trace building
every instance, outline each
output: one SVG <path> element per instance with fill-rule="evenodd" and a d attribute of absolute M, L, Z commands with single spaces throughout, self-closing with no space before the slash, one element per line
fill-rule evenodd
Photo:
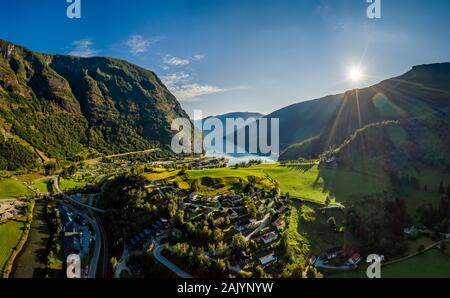
<path fill-rule="evenodd" d="M 412 226 L 410 227 L 404 228 L 403 230 L 404 234 L 408 235 L 412 235 L 415 234 L 416 231 L 414 226 Z"/>
<path fill-rule="evenodd" d="M 179 230 L 175 228 L 173 228 L 171 232 L 171 235 L 175 238 L 179 240 L 180 238 L 181 240 L 182 235 L 182 231 Z"/>
<path fill-rule="evenodd" d="M 263 257 L 262 257 L 259 259 L 262 265 L 265 266 L 266 266 L 276 261 L 277 259 L 278 258 L 274 257 L 273 253 L 268 255 L 267 255 Z"/>
<path fill-rule="evenodd" d="M 279 217 L 274 223 L 273 221 L 273 225 L 278 228 L 282 228 L 280 227 L 284 226 L 285 222 L 285 219 L 282 217 Z"/>
<path fill-rule="evenodd" d="M 357 264 L 361 261 L 361 257 L 360 254 L 356 253 L 354 254 L 348 259 L 348 263 L 351 265 L 359 265 Z"/>
<path fill-rule="evenodd" d="M 278 239 L 278 237 L 277 233 L 276 233 L 272 231 L 272 232 L 267 233 L 262 236 L 262 239 L 265 244 L 268 244 L 272 242 L 277 239 Z"/>

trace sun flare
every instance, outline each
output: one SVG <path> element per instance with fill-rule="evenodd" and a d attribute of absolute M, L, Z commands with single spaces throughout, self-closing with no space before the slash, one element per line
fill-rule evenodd
<path fill-rule="evenodd" d="M 349 80 L 353 82 L 358 82 L 362 80 L 363 74 L 360 68 L 358 67 L 354 67 L 350 69 L 348 75 Z"/>

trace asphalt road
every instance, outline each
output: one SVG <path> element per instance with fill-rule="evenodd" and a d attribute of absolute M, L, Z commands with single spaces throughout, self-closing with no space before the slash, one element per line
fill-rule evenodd
<path fill-rule="evenodd" d="M 188 273 L 184 271 L 180 268 L 161 255 L 162 250 L 164 249 L 164 245 L 157 245 L 154 250 L 153 252 L 153 256 L 162 264 L 180 277 L 183 278 L 193 278 L 193 276 Z"/>

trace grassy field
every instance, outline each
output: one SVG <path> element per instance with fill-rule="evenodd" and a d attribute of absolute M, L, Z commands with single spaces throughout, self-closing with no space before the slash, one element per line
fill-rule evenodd
<path fill-rule="evenodd" d="M 319 175 L 319 170 L 317 165 L 307 164 L 297 164 L 281 165 L 276 163 L 274 164 L 264 164 L 251 167 L 251 169 L 260 171 L 267 174 L 275 180 L 283 193 L 289 193 L 291 197 L 296 197 L 317 202 L 325 202 L 326 197 L 330 194 L 324 188 L 324 180 Z"/>
<path fill-rule="evenodd" d="M 44 193 L 49 193 L 53 192 L 53 187 L 52 180 L 50 179 L 41 179 L 36 181 L 31 185 L 35 188 Z"/>
<path fill-rule="evenodd" d="M 31 191 L 19 182 L 11 178 L 0 178 L 0 199 L 10 198 L 14 198 L 32 196 L 33 194 Z"/>
<path fill-rule="evenodd" d="M 301 203 L 298 201 L 294 201 L 290 217 L 289 232 L 289 239 L 295 240 L 293 243 L 303 242 L 308 244 L 311 255 L 318 255 L 331 248 L 338 246 L 350 245 L 350 237 L 341 232 L 331 230 L 328 220 L 329 218 L 333 217 L 339 229 L 343 222 L 344 214 L 342 210 L 338 209 L 331 209 L 324 211 L 315 210 L 314 207 L 318 207 L 318 204 L 308 203 Z"/>
<path fill-rule="evenodd" d="M 21 221 L 14 221 L 12 220 L 7 222 L 0 225 L 0 271 L 2 271 L 5 264 L 14 248 L 15 248 L 19 241 L 20 237 L 22 234 L 25 223 Z"/>
<path fill-rule="evenodd" d="M 444 254 L 437 249 L 433 249 L 425 253 L 405 261 L 382 267 L 381 272 L 382 278 L 450 278 L 450 257 Z M 360 270 L 342 274 L 332 275 L 328 277 L 345 278 L 366 278 L 365 270 Z"/>
<path fill-rule="evenodd" d="M 248 183 L 248 178 L 251 176 L 257 177 L 258 181 L 255 186 L 262 188 L 270 189 L 273 185 L 264 173 L 258 170 L 247 168 L 233 169 L 235 168 L 220 168 L 216 169 L 194 170 L 189 170 L 182 176 L 177 176 L 171 175 L 168 182 L 177 183 L 182 188 L 188 188 L 193 181 L 197 181 L 199 188 L 198 192 L 201 193 L 212 195 L 229 191 L 240 185 L 241 182 Z M 157 175 L 168 175 L 166 174 L 160 173 Z M 169 172 L 169 174 L 173 172 Z"/>
<path fill-rule="evenodd" d="M 201 187 L 200 192 L 213 194 L 232 189 L 234 185 L 238 184 L 240 181 L 247 182 L 249 176 L 254 176 L 261 179 L 261 187 L 269 187 L 271 183 L 267 176 L 276 181 L 283 193 L 289 193 L 291 197 L 305 199 L 313 202 L 324 203 L 327 197 L 330 196 L 332 202 L 343 202 L 362 195 L 374 193 L 380 193 L 388 187 L 388 182 L 381 178 L 350 171 L 335 170 L 329 169 L 319 169 L 317 164 L 298 163 L 284 164 L 274 163 L 256 165 L 246 168 L 225 168 L 198 170 L 188 170 L 185 175 L 180 176 L 179 171 L 175 170 L 155 169 L 150 173 L 144 174 L 148 179 L 156 181 L 166 179 L 170 182 L 178 184 L 182 188 L 189 188 L 190 182 L 194 180 L 198 180 Z"/>
<path fill-rule="evenodd" d="M 144 175 L 147 179 L 155 181 L 166 179 L 176 176 L 179 172 L 179 170 L 167 170 L 160 168 L 154 168 L 153 171 Z"/>
<path fill-rule="evenodd" d="M 84 182 L 77 181 L 66 179 L 61 178 L 60 181 L 60 188 L 63 190 L 78 188 L 84 187 L 87 184 Z"/>

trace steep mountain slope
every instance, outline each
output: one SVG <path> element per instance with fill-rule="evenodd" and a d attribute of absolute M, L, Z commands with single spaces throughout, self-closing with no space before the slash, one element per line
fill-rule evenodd
<path fill-rule="evenodd" d="M 448 109 L 450 105 L 450 63 L 416 66 L 410 71 L 401 76 L 387 80 L 368 88 L 347 91 L 344 95 L 335 112 L 318 136 L 312 139 L 289 146 L 281 155 L 281 159 L 287 160 L 302 157 L 316 157 L 330 148 L 339 146 L 352 136 L 356 131 L 369 125 L 389 120 L 398 120 L 407 131 L 408 139 L 419 136 L 419 132 L 429 131 L 428 137 L 436 137 L 435 133 L 432 129 L 436 127 L 437 122 L 441 127 L 440 134 L 444 130 L 448 131 Z M 380 141 L 375 138 L 367 141 L 376 143 Z"/>
<path fill-rule="evenodd" d="M 172 136 L 170 129 L 171 120 L 177 117 L 188 117 L 174 97 L 154 73 L 121 60 L 110 58 L 84 58 L 36 53 L 0 39 L 0 130 L 5 137 L 0 139 L 0 169 L 11 169 L 34 165 L 37 157 L 33 150 L 38 149 L 52 158 L 73 159 L 100 153 L 115 153 L 133 151 L 169 144 Z M 12 152 L 18 155 L 14 159 L 10 156 Z M 24 161 L 15 165 L 15 159 Z"/>
<path fill-rule="evenodd" d="M 280 125 L 280 149 L 282 150 L 292 144 L 299 143 L 319 135 L 336 111 L 342 100 L 343 94 L 338 94 L 314 100 L 299 103 L 291 105 L 276 111 L 266 116 L 267 119 L 278 118 Z"/>

